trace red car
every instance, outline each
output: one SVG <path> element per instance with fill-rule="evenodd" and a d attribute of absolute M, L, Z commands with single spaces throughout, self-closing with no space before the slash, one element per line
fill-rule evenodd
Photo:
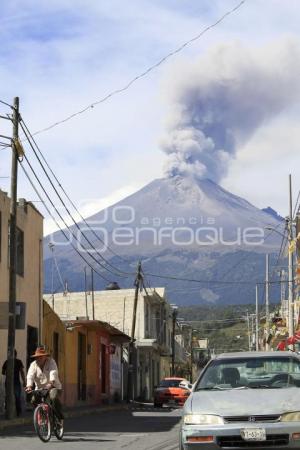
<path fill-rule="evenodd" d="M 186 379 L 177 377 L 169 377 L 171 378 L 166 378 L 161 381 L 158 387 L 155 388 L 154 393 L 154 407 L 161 407 L 165 404 L 172 406 L 178 405 L 179 406 L 183 406 L 186 400 L 190 394 L 192 386 Z"/>

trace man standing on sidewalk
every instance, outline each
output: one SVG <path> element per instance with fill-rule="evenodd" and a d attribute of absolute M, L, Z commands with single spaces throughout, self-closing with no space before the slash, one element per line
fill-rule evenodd
<path fill-rule="evenodd" d="M 21 389 L 20 375 L 21 376 L 23 385 L 24 388 L 26 385 L 25 375 L 24 368 L 22 361 L 19 359 L 17 359 L 17 352 L 15 349 L 14 364 L 14 386 L 15 398 L 16 410 L 17 416 L 20 416 L 22 411 L 21 402 L 22 395 L 21 394 L 22 390 Z M 6 376 L 5 383 L 5 388 L 7 384 L 7 360 L 3 363 L 2 370 L 2 375 Z"/>
<path fill-rule="evenodd" d="M 62 385 L 59 379 L 57 365 L 53 358 L 51 358 L 49 353 L 46 351 L 44 347 L 37 347 L 35 354 L 31 356 L 36 360 L 31 363 L 27 375 L 27 385 L 25 389 L 27 393 L 32 393 L 32 403 L 34 404 L 38 401 L 33 390 L 35 384 L 37 389 L 49 389 L 49 397 L 53 408 L 59 420 L 63 421 L 62 405 L 59 398 L 62 390 Z"/>

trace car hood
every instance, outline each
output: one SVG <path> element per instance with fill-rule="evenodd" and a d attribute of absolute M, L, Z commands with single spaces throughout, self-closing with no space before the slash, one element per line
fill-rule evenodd
<path fill-rule="evenodd" d="M 280 414 L 289 411 L 300 411 L 300 388 L 290 387 L 292 388 L 272 389 L 252 389 L 215 391 L 207 391 L 193 392 L 190 396 L 185 404 L 184 411 L 185 414 L 196 413 L 216 414 L 222 416 L 247 415 L 257 415 Z"/>

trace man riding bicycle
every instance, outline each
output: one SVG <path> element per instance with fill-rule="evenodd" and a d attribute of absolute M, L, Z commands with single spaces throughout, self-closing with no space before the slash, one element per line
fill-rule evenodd
<path fill-rule="evenodd" d="M 27 375 L 27 381 L 25 389 L 27 393 L 32 393 L 31 402 L 34 404 L 38 403 L 38 399 L 33 389 L 35 384 L 37 389 L 45 389 L 49 390 L 49 396 L 54 412 L 62 424 L 64 417 L 62 411 L 62 406 L 59 398 L 62 390 L 62 385 L 58 376 L 58 370 L 56 362 L 50 356 L 43 347 L 38 347 L 32 357 L 36 359 L 30 365 Z"/>

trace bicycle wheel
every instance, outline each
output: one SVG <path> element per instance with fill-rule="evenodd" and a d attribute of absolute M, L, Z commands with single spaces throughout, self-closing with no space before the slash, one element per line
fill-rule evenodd
<path fill-rule="evenodd" d="M 51 424 L 50 420 L 48 407 L 45 408 L 43 405 L 39 405 L 35 408 L 34 415 L 34 427 L 36 432 L 38 436 L 41 440 L 43 442 L 47 442 L 50 440 L 51 436 Z"/>
<path fill-rule="evenodd" d="M 64 427 L 60 420 L 54 415 L 54 433 L 56 437 L 58 440 L 62 440 L 64 435 Z"/>

